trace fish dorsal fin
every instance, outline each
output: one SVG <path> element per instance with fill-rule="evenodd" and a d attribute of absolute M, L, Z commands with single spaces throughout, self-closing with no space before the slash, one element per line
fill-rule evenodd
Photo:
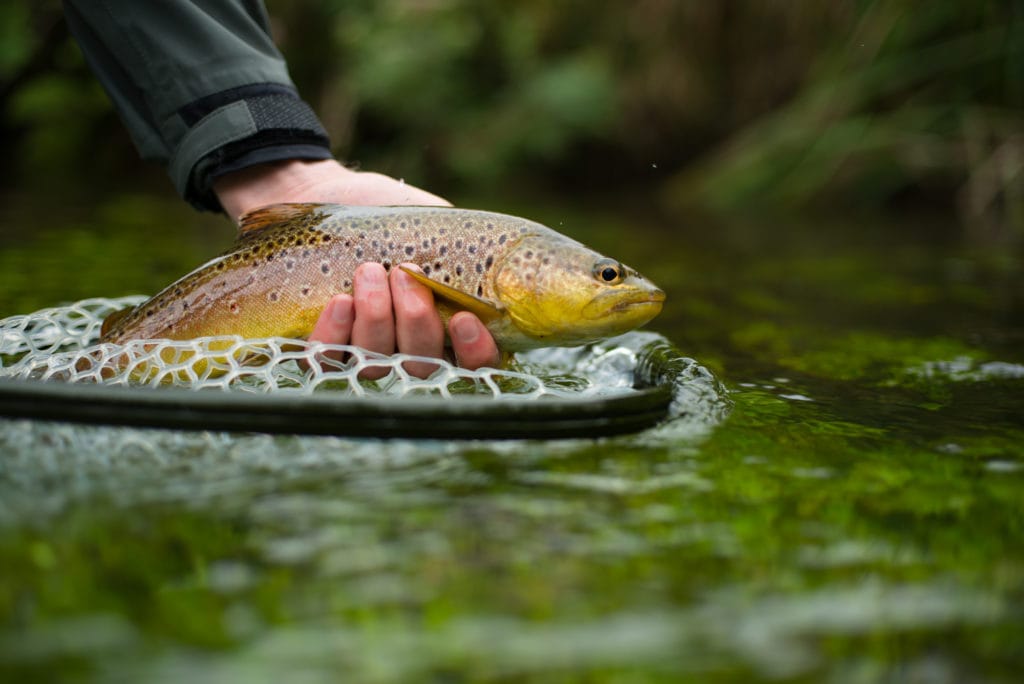
<path fill-rule="evenodd" d="M 432 279 L 422 273 L 410 269 L 401 264 L 399 268 L 433 291 L 435 295 L 441 297 L 474 314 L 485 322 L 499 318 L 505 314 L 506 310 L 502 304 L 473 295 Z"/>
<path fill-rule="evenodd" d="M 100 338 L 106 337 L 117 324 L 118 322 L 122 320 L 130 313 L 135 310 L 136 307 L 129 306 L 129 307 L 115 311 L 106 316 L 101 325 Z"/>
<path fill-rule="evenodd" d="M 238 234 L 240 238 L 247 238 L 259 232 L 268 227 L 288 222 L 304 219 L 326 205 L 318 203 L 279 203 L 269 205 L 247 212 L 240 217 L 239 222 Z"/>

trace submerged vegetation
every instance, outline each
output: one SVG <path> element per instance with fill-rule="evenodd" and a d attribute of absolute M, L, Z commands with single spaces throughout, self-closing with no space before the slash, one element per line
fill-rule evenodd
<path fill-rule="evenodd" d="M 978 233 L 1024 232 L 1024 10 L 1011 0 L 943 0 L 922 6 L 909 0 L 762 3 L 748 0 L 729 2 L 546 3 L 535 0 L 513 3 L 315 0 L 296 2 L 268 1 L 276 35 L 301 91 L 323 118 L 339 157 L 455 196 L 513 185 L 555 186 L 581 192 L 627 186 L 659 190 L 667 207 L 724 211 L 920 208 L 957 214 Z M 63 27 L 59 3 L 15 0 L 0 7 L 0 138 L 8 152 L 5 187 L 43 187 L 138 183 L 134 151 Z"/>
<path fill-rule="evenodd" d="M 1017 682 L 1024 667 L 1024 433 L 1020 416 L 1024 363 L 1024 8 L 1011 0 L 672 1 L 266 0 L 295 81 L 327 125 L 338 157 L 416 183 L 462 204 L 526 215 L 635 264 L 669 293 L 666 308 L 651 326 L 717 376 L 729 390 L 730 415 L 699 435 L 674 424 L 616 439 L 545 442 L 350 440 L 204 432 L 153 431 L 0 420 L 0 681 L 734 682 Z M 162 171 L 142 162 L 63 25 L 57 0 L 0 2 L 0 142 L 5 152 L 0 210 L 0 316 L 89 297 L 152 292 L 230 244 L 229 221 L 196 213 L 176 198 Z"/>

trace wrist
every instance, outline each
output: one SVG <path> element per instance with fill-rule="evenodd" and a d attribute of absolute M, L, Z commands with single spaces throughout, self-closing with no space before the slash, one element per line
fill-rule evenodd
<path fill-rule="evenodd" d="M 293 160 L 282 161 L 258 164 L 222 175 L 214 180 L 212 188 L 227 215 L 233 220 L 254 209 L 276 203 L 294 201 L 328 173 L 336 178 L 356 172 L 347 169 L 334 159 L 316 160 Z"/>

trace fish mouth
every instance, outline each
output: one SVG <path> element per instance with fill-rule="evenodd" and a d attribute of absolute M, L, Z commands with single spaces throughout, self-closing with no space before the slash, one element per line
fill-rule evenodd
<path fill-rule="evenodd" d="M 626 293 L 613 291 L 597 297 L 585 306 L 582 313 L 585 318 L 596 319 L 614 315 L 626 315 L 639 318 L 644 316 L 652 318 L 659 313 L 666 298 L 665 293 L 659 289 L 654 289 Z"/>

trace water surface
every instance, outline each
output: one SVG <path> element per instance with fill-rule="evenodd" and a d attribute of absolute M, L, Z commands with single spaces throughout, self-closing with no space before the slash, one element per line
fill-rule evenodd
<path fill-rule="evenodd" d="M 970 243 L 957 228 L 933 221 L 707 222 L 627 209 L 511 206 L 636 266 L 668 291 L 667 309 L 651 326 L 719 375 L 734 403 L 727 419 L 708 429 L 683 421 L 631 437 L 542 443 L 387 441 L 162 432 L 9 422 L 0 429 L 0 674 L 13 682 L 33 678 L 110 681 L 681 681 L 1016 682 L 1024 663 L 1024 276 L 1020 251 Z M 0 316 L 85 297 L 154 291 L 224 246 L 231 237 L 221 225 L 151 200 L 124 198 L 99 207 L 76 208 L 19 238 L 2 229 Z"/>

